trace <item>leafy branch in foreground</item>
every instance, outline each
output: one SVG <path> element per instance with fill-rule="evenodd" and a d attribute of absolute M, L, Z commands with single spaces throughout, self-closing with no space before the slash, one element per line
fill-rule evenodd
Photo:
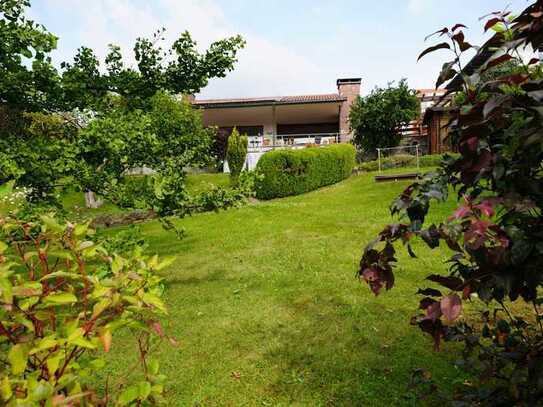
<path fill-rule="evenodd" d="M 158 403 L 162 398 L 164 376 L 160 376 L 158 363 L 150 358 L 151 348 L 165 337 L 159 320 L 167 311 L 161 299 L 163 289 L 161 279 L 156 272 L 169 264 L 154 257 L 145 256 L 138 245 L 124 257 L 109 252 L 104 244 L 94 238 L 94 234 L 87 224 L 60 224 L 49 217 L 44 216 L 37 222 L 23 222 L 0 217 L 0 366 L 0 399 L 5 406 L 65 406 L 148 405 Z M 115 343 L 115 338 L 123 332 L 135 340 L 138 358 L 136 363 L 142 370 L 135 383 L 123 388 L 107 379 L 101 392 L 96 389 L 96 374 L 106 366 L 108 353 Z"/>
<path fill-rule="evenodd" d="M 502 75 L 484 75 L 490 70 L 519 57 L 527 49 L 537 49 L 543 45 L 543 1 L 537 0 L 515 19 L 507 12 L 492 13 L 484 28 L 495 30 L 490 57 L 472 76 L 465 76 L 460 61 L 461 54 L 473 46 L 465 41 L 462 23 L 436 32 L 450 40 L 427 49 L 421 55 L 440 49 L 452 50 L 453 60 L 444 64 L 438 85 L 460 73 L 464 80 L 451 90 L 463 96 L 455 98 L 458 104 L 450 125 L 451 138 L 461 156 L 446 158 L 438 171 L 407 187 L 391 206 L 392 215 L 399 215 L 400 223 L 387 226 L 364 251 L 358 274 L 376 294 L 394 287 L 395 242 L 401 241 L 414 258 L 411 242 L 420 238 L 431 250 L 444 243 L 453 253 L 447 273 L 427 275 L 426 280 L 434 284 L 418 291 L 421 311 L 411 322 L 432 337 L 437 350 L 442 340 L 462 341 L 465 346 L 463 367 L 474 374 L 474 381 L 458 389 L 453 398 L 471 405 L 535 405 L 543 399 L 543 299 L 541 295 L 543 286 L 543 114 L 543 82 L 538 58 L 523 64 L 513 70 L 505 69 Z M 425 225 L 425 221 L 432 202 L 447 200 L 450 185 L 456 189 L 460 202 L 458 208 L 440 224 Z M 478 324 L 460 318 L 465 302 L 480 299 L 485 309 Z"/>

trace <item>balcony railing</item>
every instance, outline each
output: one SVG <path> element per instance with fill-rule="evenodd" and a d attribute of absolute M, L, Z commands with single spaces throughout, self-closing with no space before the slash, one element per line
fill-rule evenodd
<path fill-rule="evenodd" d="M 264 136 L 250 136 L 248 144 L 248 152 L 260 152 L 277 149 L 292 149 L 303 148 L 309 145 L 322 146 L 338 143 L 340 140 L 339 133 L 303 133 L 299 134 L 272 135 Z"/>

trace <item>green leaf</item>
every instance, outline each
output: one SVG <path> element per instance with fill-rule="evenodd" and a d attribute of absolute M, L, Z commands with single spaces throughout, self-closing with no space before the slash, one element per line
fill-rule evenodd
<path fill-rule="evenodd" d="M 19 297 L 27 297 L 40 296 L 42 293 L 42 285 L 37 282 L 27 282 L 27 283 L 17 286 L 12 287 L 12 291 L 14 296 Z"/>
<path fill-rule="evenodd" d="M 50 230 L 54 232 L 62 232 L 64 231 L 64 227 L 57 222 L 56 220 L 51 217 L 46 215 L 41 215 L 40 218 L 46 227 Z"/>
<path fill-rule="evenodd" d="M 27 360 L 28 352 L 25 346 L 21 344 L 15 344 L 10 350 L 8 354 L 8 359 L 10 363 L 12 372 L 15 376 L 21 374 L 25 371 L 27 364 Z"/>
<path fill-rule="evenodd" d="M 74 229 L 74 235 L 78 237 L 84 236 L 88 233 L 87 232 L 89 225 L 89 223 L 87 222 L 88 223 L 80 224 L 76 225 Z"/>
<path fill-rule="evenodd" d="M 111 304 L 111 299 L 107 298 L 105 298 L 100 301 L 94 305 L 93 310 L 92 318 L 94 319 L 101 315 L 103 311 L 107 309 Z"/>
<path fill-rule="evenodd" d="M 44 304 L 53 305 L 61 305 L 66 304 L 73 303 L 77 302 L 77 298 L 74 294 L 64 292 L 66 293 L 62 293 L 50 295 L 44 298 Z"/>
<path fill-rule="evenodd" d="M 157 296 L 153 294 L 149 293 L 144 293 L 142 297 L 142 299 L 146 304 L 151 305 L 155 307 L 161 311 L 165 313 L 167 312 L 166 308 L 162 300 Z"/>
<path fill-rule="evenodd" d="M 151 392 L 151 384 L 148 382 L 140 382 L 139 387 L 139 398 L 140 400 L 144 400 L 148 398 Z"/>
<path fill-rule="evenodd" d="M 39 342 L 38 346 L 37 346 L 30 350 L 29 354 L 32 355 L 44 350 L 52 348 L 56 346 L 57 346 L 58 342 L 55 338 L 54 334 L 49 336 L 41 339 Z"/>
<path fill-rule="evenodd" d="M 130 386 L 123 391 L 119 397 L 118 402 L 119 405 L 124 406 L 129 404 L 138 398 L 140 394 L 140 389 L 138 385 L 132 385 L 134 386 Z"/>
<path fill-rule="evenodd" d="M 48 383 L 44 381 L 40 381 L 36 387 L 32 390 L 31 395 L 32 400 L 37 402 L 40 401 L 46 400 L 48 397 L 52 395 L 53 391 L 53 387 Z"/>
<path fill-rule="evenodd" d="M 151 375 L 155 375 L 158 374 L 159 368 L 159 362 L 155 359 L 151 359 L 153 360 L 149 360 L 148 365 L 149 372 Z"/>
<path fill-rule="evenodd" d="M 55 278 L 62 278 L 75 279 L 77 280 L 82 278 L 80 274 L 73 272 L 59 271 L 55 271 L 57 272 L 50 273 L 41 278 L 40 281 L 44 281 Z"/>
<path fill-rule="evenodd" d="M 68 341 L 70 344 L 81 347 L 89 349 L 95 349 L 96 347 L 93 343 L 81 336 L 74 339 Z"/>
<path fill-rule="evenodd" d="M 2 397 L 3 400 L 5 401 L 9 400 L 12 396 L 13 395 L 10 382 L 7 376 L 6 377 L 5 375 L 0 384 L 0 393 Z"/>
<path fill-rule="evenodd" d="M 1 280 L 0 278 L 0 295 L 4 303 L 8 304 L 12 304 L 13 302 L 13 296 L 12 285 L 10 281 L 6 278 L 2 278 Z"/>
<path fill-rule="evenodd" d="M 47 368 L 49 372 L 50 375 L 53 375 L 59 367 L 60 363 L 64 358 L 61 352 L 58 352 L 58 353 L 54 355 L 49 357 L 46 362 Z"/>

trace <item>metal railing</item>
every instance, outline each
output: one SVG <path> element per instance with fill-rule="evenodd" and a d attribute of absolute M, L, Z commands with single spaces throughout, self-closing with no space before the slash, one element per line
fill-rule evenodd
<path fill-rule="evenodd" d="M 299 134 L 285 134 L 262 136 L 254 136 L 249 138 L 249 143 L 248 148 L 249 152 L 257 152 L 278 149 L 289 149 L 303 148 L 309 145 L 321 146 L 339 143 L 340 141 L 340 133 L 301 133 Z"/>

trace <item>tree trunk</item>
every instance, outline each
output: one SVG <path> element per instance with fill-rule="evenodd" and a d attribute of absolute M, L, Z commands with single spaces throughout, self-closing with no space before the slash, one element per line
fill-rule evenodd
<path fill-rule="evenodd" d="M 86 191 L 85 194 L 85 200 L 86 208 L 89 208 L 94 209 L 98 208 L 103 204 L 102 200 L 97 199 L 95 193 L 92 191 Z"/>

